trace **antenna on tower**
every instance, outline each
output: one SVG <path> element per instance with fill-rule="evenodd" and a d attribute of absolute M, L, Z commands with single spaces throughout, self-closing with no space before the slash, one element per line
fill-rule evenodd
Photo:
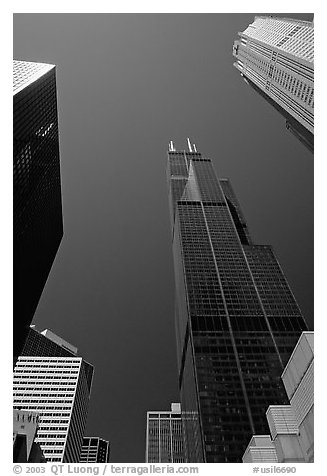
<path fill-rule="evenodd" d="M 187 138 L 188 148 L 190 152 L 197 152 L 196 146 L 195 144 L 191 144 L 190 140 L 191 139 Z"/>
<path fill-rule="evenodd" d="M 176 151 L 175 147 L 174 146 L 172 139 L 169 143 L 169 151 L 171 152 Z"/>

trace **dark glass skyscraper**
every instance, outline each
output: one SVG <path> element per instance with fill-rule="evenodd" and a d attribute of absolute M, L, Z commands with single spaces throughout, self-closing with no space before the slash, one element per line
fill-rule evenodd
<path fill-rule="evenodd" d="M 228 180 L 217 178 L 210 159 L 203 157 L 189 141 L 189 151 L 176 151 L 171 141 L 168 154 L 168 176 L 176 289 L 176 323 L 179 381 L 181 398 L 184 440 L 187 462 L 240 462 L 249 440 L 253 434 L 269 434 L 265 413 L 268 405 L 289 403 L 280 376 L 302 331 L 307 328 L 299 308 L 270 246 L 253 244 L 241 209 Z"/>
<path fill-rule="evenodd" d="M 58 122 L 57 111 L 55 66 L 46 64 L 14 61 L 13 126 L 14 133 L 13 142 L 14 159 L 13 164 L 14 177 L 13 182 L 13 198 L 14 272 L 14 356 L 20 354 L 27 333 L 49 273 L 63 234 L 59 152 Z"/>

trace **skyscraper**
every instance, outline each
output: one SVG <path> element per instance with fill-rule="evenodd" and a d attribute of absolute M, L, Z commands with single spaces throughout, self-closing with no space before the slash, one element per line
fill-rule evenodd
<path fill-rule="evenodd" d="M 244 32 L 239 33 L 240 39 L 234 42 L 233 53 L 237 60 L 234 64 L 246 81 L 250 85 L 285 117 L 287 129 L 306 145 L 309 150 L 313 151 L 314 117 L 314 27 L 312 22 L 292 19 L 257 16 L 252 24 L 247 27 Z"/>
<path fill-rule="evenodd" d="M 228 180 L 217 178 L 210 159 L 203 157 L 189 141 L 189 151 L 176 151 L 171 141 L 168 154 L 168 176 L 176 291 L 176 324 L 179 379 L 186 462 L 241 462 L 244 451 L 252 435 L 269 433 L 264 409 L 270 404 L 287 404 L 288 400 L 280 376 L 285 365 L 302 331 L 306 329 L 306 325 L 285 277 L 270 246 L 253 244 L 240 206 Z"/>
<path fill-rule="evenodd" d="M 185 461 L 184 457 L 183 436 L 181 414 L 181 407 L 179 403 L 171 403 L 171 411 L 151 411 L 147 412 L 146 445 L 146 463 L 181 463 Z"/>
<path fill-rule="evenodd" d="M 63 234 L 60 173 L 58 124 L 56 90 L 56 73 L 53 65 L 20 61 L 14 61 L 13 120 L 13 174 L 13 196 L 14 264 L 14 356 L 20 355 L 24 341 L 49 273 Z"/>
<path fill-rule="evenodd" d="M 39 421 L 37 435 L 35 442 L 39 444 L 47 461 L 70 462 L 78 463 L 80 456 L 86 422 L 93 375 L 93 366 L 78 356 L 76 348 L 47 329 L 41 333 L 31 327 L 23 352 L 23 355 L 19 356 L 14 371 L 14 408 L 29 411 L 36 411 L 39 415 Z"/>
<path fill-rule="evenodd" d="M 110 452 L 110 445 L 109 441 L 103 439 L 98 437 L 84 437 L 83 442 L 80 459 L 80 463 L 105 463 L 109 462 Z"/>

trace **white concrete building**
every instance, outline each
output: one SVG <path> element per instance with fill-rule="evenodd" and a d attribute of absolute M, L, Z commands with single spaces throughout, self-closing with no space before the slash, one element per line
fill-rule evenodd
<path fill-rule="evenodd" d="M 314 27 L 313 22 L 304 21 L 286 18 L 278 18 L 258 16 L 254 20 L 243 32 L 239 32 L 240 39 L 234 41 L 233 54 L 236 59 L 234 65 L 249 84 L 259 92 L 283 114 L 287 121 L 287 128 L 305 140 L 311 141 L 313 146 L 314 120 Z"/>
<path fill-rule="evenodd" d="M 58 337 L 50 331 L 44 331 L 40 333 L 31 328 L 24 351 L 30 355 L 23 355 L 19 357 L 14 370 L 14 408 L 29 411 L 36 411 L 39 415 L 38 429 L 35 442 L 39 444 L 47 461 L 68 462 L 79 462 L 87 416 L 93 370 L 93 367 L 77 355 L 77 349 Z M 41 355 L 46 348 L 48 355 Z"/>
<path fill-rule="evenodd" d="M 290 462 L 314 462 L 314 370 L 314 353 L 313 332 L 303 332 L 281 376 L 291 405 L 270 405 L 266 414 L 271 435 L 255 435 L 251 440 L 243 456 L 243 462 L 269 462 L 273 461 L 285 463 Z"/>
<path fill-rule="evenodd" d="M 105 463 L 109 462 L 110 454 L 110 442 L 99 437 L 93 437 L 84 437 L 80 459 L 80 463 Z"/>
<path fill-rule="evenodd" d="M 146 448 L 146 463 L 184 463 L 183 431 L 182 427 L 181 408 L 180 403 L 171 403 L 171 411 L 147 411 Z"/>

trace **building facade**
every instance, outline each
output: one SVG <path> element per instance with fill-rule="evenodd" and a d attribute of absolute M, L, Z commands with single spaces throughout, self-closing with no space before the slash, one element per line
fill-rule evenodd
<path fill-rule="evenodd" d="M 244 32 L 239 33 L 240 39 L 234 41 L 233 54 L 236 58 L 234 65 L 245 79 L 248 84 L 252 87 L 281 113 L 286 118 L 286 127 L 300 140 L 306 145 L 309 150 L 313 151 L 314 118 L 314 28 L 313 23 L 294 19 L 257 16 L 252 24 L 247 27 Z"/>
<path fill-rule="evenodd" d="M 282 379 L 291 405 L 270 405 L 266 413 L 270 435 L 260 436 L 253 436 L 243 456 L 243 463 L 268 462 L 272 461 L 265 448 L 270 445 L 270 451 L 274 453 L 275 461 L 280 463 L 299 462 L 314 463 L 314 339 L 313 332 L 303 332 L 282 374 Z"/>
<path fill-rule="evenodd" d="M 47 329 L 40 334 L 35 328 L 31 328 L 24 349 L 24 354 L 18 357 L 14 371 L 14 409 L 37 412 L 39 416 L 38 430 L 35 442 L 39 444 L 47 461 L 79 463 L 80 455 L 86 423 L 93 375 L 93 366 L 77 355 L 77 349 Z"/>
<path fill-rule="evenodd" d="M 109 441 L 103 439 L 98 437 L 84 437 L 83 442 L 80 459 L 80 463 L 105 463 L 109 462 L 110 454 L 110 445 Z"/>
<path fill-rule="evenodd" d="M 179 403 L 171 403 L 171 411 L 147 411 L 146 448 L 146 463 L 182 463 L 185 461 L 184 457 L 183 436 L 181 414 L 181 408 Z"/>
<path fill-rule="evenodd" d="M 242 211 L 229 181 L 217 178 L 210 159 L 202 156 L 189 141 L 189 151 L 177 151 L 171 141 L 168 154 L 168 179 L 176 294 L 176 325 L 179 380 L 186 462 L 242 462 L 242 456 L 252 434 L 265 434 L 269 431 L 264 410 L 270 404 L 287 404 L 288 400 L 280 376 L 302 331 L 307 327 L 298 306 L 271 247 L 253 244 Z"/>
<path fill-rule="evenodd" d="M 56 77 L 55 66 L 46 64 L 14 61 L 13 118 L 13 220 L 14 252 L 14 356 L 20 355 L 25 338 L 63 235 L 62 205 L 61 196 L 58 123 L 56 91 Z"/>

